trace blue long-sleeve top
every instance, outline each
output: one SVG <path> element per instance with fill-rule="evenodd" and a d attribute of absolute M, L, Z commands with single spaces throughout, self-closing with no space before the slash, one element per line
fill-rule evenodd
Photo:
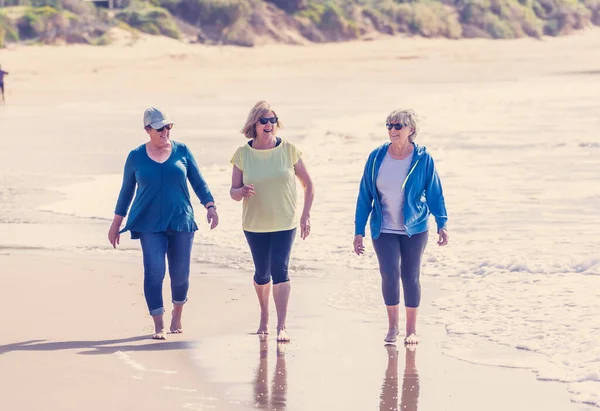
<path fill-rule="evenodd" d="M 398 186 L 404 186 L 404 199 L 403 208 L 405 227 L 406 231 L 409 236 L 427 231 L 429 227 L 428 222 L 429 216 L 434 215 L 438 231 L 446 226 L 448 218 L 442 186 L 433 159 L 424 146 L 413 143 L 414 152 L 408 174 L 403 181 L 398 181 Z M 365 236 L 365 228 L 370 216 L 370 227 L 372 239 L 377 239 L 380 235 L 383 215 L 380 197 L 376 185 L 377 175 L 390 145 L 389 141 L 371 152 L 366 163 L 360 185 L 355 214 L 355 234 Z"/>
<path fill-rule="evenodd" d="M 135 197 L 125 226 L 120 232 L 131 231 L 131 239 L 138 239 L 140 232 L 158 232 L 170 230 L 188 232 L 192 232 L 198 229 L 194 219 L 194 214 L 187 183 L 188 179 L 191 186 L 203 205 L 215 201 L 205 181 L 191 152 L 185 144 L 171 140 L 172 150 L 170 157 L 164 163 L 158 163 L 148 156 L 145 143 L 129 152 L 125 165 L 122 185 L 114 213 L 125 218 L 135 192 Z"/>

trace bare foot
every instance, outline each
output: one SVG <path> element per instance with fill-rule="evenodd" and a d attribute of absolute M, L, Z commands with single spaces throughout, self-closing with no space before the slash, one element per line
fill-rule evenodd
<path fill-rule="evenodd" d="M 390 328 L 387 335 L 384 341 L 387 343 L 395 343 L 397 340 L 397 336 L 399 333 L 398 329 L 394 328 Z"/>
<path fill-rule="evenodd" d="M 278 330 L 277 339 L 278 342 L 288 342 L 291 340 L 285 328 Z"/>
<path fill-rule="evenodd" d="M 419 340 L 415 332 L 411 332 L 413 333 L 407 333 L 407 335 L 405 339 L 404 340 L 404 344 L 409 345 L 415 345 L 419 343 Z"/>
<path fill-rule="evenodd" d="M 165 330 L 158 330 L 152 337 L 152 339 L 157 340 L 166 340 L 166 334 Z"/>
<path fill-rule="evenodd" d="M 170 332 L 173 333 L 178 334 L 183 332 L 182 325 L 182 311 L 178 310 L 173 310 L 172 313 L 172 320 L 170 328 Z"/>
<path fill-rule="evenodd" d="M 268 317 L 261 315 L 261 318 L 258 330 L 257 329 L 257 334 L 268 334 Z"/>
<path fill-rule="evenodd" d="M 159 315 L 152 316 L 154 323 L 155 330 L 155 334 L 152 337 L 152 339 L 159 340 L 166 340 L 166 334 L 164 326 L 163 318 L 163 314 L 157 314 Z"/>

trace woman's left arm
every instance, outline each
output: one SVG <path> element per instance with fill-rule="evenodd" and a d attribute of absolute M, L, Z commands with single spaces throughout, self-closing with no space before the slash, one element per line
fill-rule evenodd
<path fill-rule="evenodd" d="M 200 200 L 201 204 L 203 204 L 207 210 L 207 220 L 210 225 L 210 228 L 213 229 L 217 226 L 219 221 L 213 197 L 208 187 L 208 186 L 201 173 L 193 155 L 186 145 L 187 155 L 187 177 L 194 191 Z"/>
<path fill-rule="evenodd" d="M 301 227 L 301 238 L 306 239 L 310 233 L 310 213 L 314 197 L 314 186 L 311 178 L 302 159 L 299 159 L 294 167 L 296 175 L 304 188 L 304 207 L 300 221 Z"/>
<path fill-rule="evenodd" d="M 440 246 L 444 246 L 448 244 L 449 237 L 446 226 L 448 218 L 445 203 L 441 181 L 435 167 L 434 161 L 431 157 L 428 165 L 427 172 L 428 173 L 426 191 L 426 198 L 429 209 L 435 218 L 439 237 L 437 244 Z"/>

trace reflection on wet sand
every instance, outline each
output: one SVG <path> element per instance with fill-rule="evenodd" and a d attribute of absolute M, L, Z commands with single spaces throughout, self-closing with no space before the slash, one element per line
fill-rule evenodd
<path fill-rule="evenodd" d="M 259 335 L 259 362 L 254 383 L 254 398 L 256 407 L 262 409 L 268 409 L 274 411 L 286 410 L 287 379 L 285 357 L 285 351 L 286 347 L 285 343 L 277 343 L 277 349 L 276 362 L 269 396 L 268 371 L 268 341 L 266 335 Z"/>
<path fill-rule="evenodd" d="M 418 400 L 420 388 L 419 383 L 419 377 L 416 366 L 416 348 L 412 347 L 405 347 L 406 352 L 405 357 L 405 367 L 402 385 L 402 391 L 400 399 L 400 405 L 398 405 L 398 348 L 394 345 L 385 345 L 388 355 L 388 363 L 382 388 L 380 400 L 380 411 L 386 410 L 387 411 L 418 411 Z"/>

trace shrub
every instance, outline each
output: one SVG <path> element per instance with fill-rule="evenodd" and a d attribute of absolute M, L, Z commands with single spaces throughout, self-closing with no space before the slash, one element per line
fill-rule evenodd
<path fill-rule="evenodd" d="M 511 16 L 510 21 L 514 22 L 513 25 L 515 32 L 519 37 L 524 36 L 539 38 L 543 35 L 543 22 L 537 16 L 532 7 L 526 7 L 519 4 L 514 4 L 511 8 Z"/>
<path fill-rule="evenodd" d="M 554 7 L 544 27 L 545 34 L 554 36 L 571 32 L 576 29 L 584 28 L 587 24 L 591 23 L 593 16 L 592 11 L 588 9 L 585 5 L 576 1 L 564 0 L 555 0 Z"/>
<path fill-rule="evenodd" d="M 410 32 L 410 26 L 412 25 L 413 15 L 413 8 L 408 4 L 401 4 L 390 11 L 392 11 L 391 15 L 393 20 L 398 26 L 398 30 L 402 32 Z"/>
<path fill-rule="evenodd" d="M 268 2 L 275 4 L 279 8 L 289 13 L 294 13 L 307 7 L 307 0 L 265 0 Z"/>
<path fill-rule="evenodd" d="M 219 29 L 232 26 L 242 17 L 246 17 L 250 14 L 251 10 L 250 4 L 244 0 L 162 0 L 161 5 L 175 15 L 180 17 L 187 22 L 195 25 L 199 27 L 206 25 L 213 26 Z"/>
<path fill-rule="evenodd" d="M 299 17 L 303 17 L 308 19 L 316 25 L 319 26 L 321 23 L 322 16 L 325 10 L 325 3 L 316 3 L 312 2 L 303 10 L 297 14 Z"/>
<path fill-rule="evenodd" d="M 320 22 L 316 24 L 322 29 L 329 31 L 343 31 L 344 27 L 344 23 L 345 19 L 339 7 L 333 3 L 326 3 L 326 4 L 320 17 Z"/>
<path fill-rule="evenodd" d="M 310 3 L 306 8 L 297 14 L 298 17 L 308 19 L 323 33 L 325 38 L 334 41 L 346 40 L 350 38 L 358 38 L 360 35 L 360 28 L 357 22 L 347 17 L 347 14 L 351 15 L 355 14 L 360 16 L 360 12 L 351 4 L 346 4 L 345 9 L 343 4 L 338 4 L 333 1 L 329 1 L 325 3 Z"/>
<path fill-rule="evenodd" d="M 33 39 L 47 43 L 51 43 L 67 33 L 69 25 L 69 21 L 64 15 L 54 8 L 50 6 L 26 9 L 24 15 L 17 21 L 17 25 L 21 39 Z"/>
<path fill-rule="evenodd" d="M 421 3 L 415 3 L 411 5 L 413 10 L 413 15 L 409 25 L 411 32 L 427 37 L 439 37 L 458 38 L 462 36 L 462 27 L 459 20 L 459 16 L 452 8 L 436 2 L 425 2 Z"/>
<path fill-rule="evenodd" d="M 439 36 L 442 29 L 443 24 L 440 18 L 434 9 L 428 4 L 418 3 L 413 6 L 413 15 L 409 25 L 411 32 L 427 37 L 434 37 Z"/>
<path fill-rule="evenodd" d="M 596 25 L 600 25 L 600 0 L 584 0 L 583 5 L 590 11 L 591 15 L 591 22 Z"/>
<path fill-rule="evenodd" d="M 500 17 L 492 13 L 485 13 L 483 16 L 483 28 L 492 38 L 497 39 L 508 39 L 516 37 L 515 33 L 508 21 L 502 20 L 501 21 Z"/>
<path fill-rule="evenodd" d="M 7 16 L 4 13 L 0 12 L 0 48 L 5 47 L 5 42 L 15 42 L 19 41 L 19 33 L 17 28 L 11 19 Z"/>
<path fill-rule="evenodd" d="M 131 27 L 139 30 L 142 32 L 154 35 L 163 35 L 178 39 L 180 35 L 174 20 L 169 12 L 162 8 L 150 6 L 144 7 L 136 7 L 134 6 L 117 13 L 115 17 L 120 20 L 126 23 Z"/>

